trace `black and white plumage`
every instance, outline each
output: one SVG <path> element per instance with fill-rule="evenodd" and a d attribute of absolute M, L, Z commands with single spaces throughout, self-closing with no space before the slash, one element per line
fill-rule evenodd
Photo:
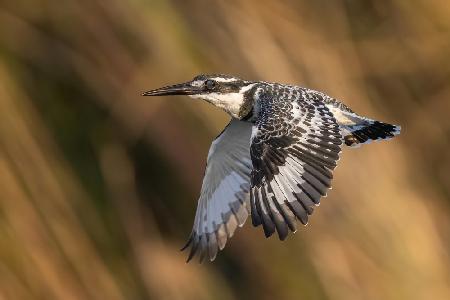
<path fill-rule="evenodd" d="M 254 227 L 261 225 L 267 238 L 277 231 L 280 240 L 284 240 L 290 231 L 295 232 L 297 228 L 297 220 L 306 225 L 309 217 L 329 189 L 341 150 L 344 145 L 354 147 L 374 140 L 389 139 L 400 133 L 400 127 L 359 116 L 344 104 L 320 92 L 301 87 L 268 82 L 248 81 L 225 75 L 199 75 L 189 82 L 162 88 L 143 93 L 147 96 L 168 95 L 187 95 L 205 100 L 226 111 L 233 118 L 222 133 L 213 141 L 208 155 L 207 164 L 192 233 L 184 249 L 190 247 L 188 262 L 197 252 L 202 260 L 207 257 L 212 261 L 238 227 L 243 225 L 250 213 Z"/>

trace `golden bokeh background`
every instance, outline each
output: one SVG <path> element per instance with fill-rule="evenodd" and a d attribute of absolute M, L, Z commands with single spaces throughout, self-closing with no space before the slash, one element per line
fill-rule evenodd
<path fill-rule="evenodd" d="M 402 299 L 450 299 L 450 3 L 446 0 L 289 1 L 117 0 L 5 0 L 0 5 L 0 299 Z M 186 97 L 146 98 L 139 96 L 144 90 L 188 80 L 199 73 L 226 73 L 249 79 L 292 83 L 320 90 L 341 100 L 363 115 L 402 126 L 402 134 L 393 140 L 344 150 L 334 178 L 334 188 L 314 214 L 309 225 L 280 243 L 276 237 L 265 239 L 261 229 L 248 224 L 235 235 L 213 263 L 185 263 L 186 253 L 178 252 L 191 230 L 209 143 L 228 121 L 227 115 L 212 106 Z"/>

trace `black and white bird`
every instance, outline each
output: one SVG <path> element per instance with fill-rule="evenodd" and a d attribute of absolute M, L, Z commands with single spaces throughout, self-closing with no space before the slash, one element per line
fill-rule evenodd
<path fill-rule="evenodd" d="M 231 116 L 231 120 L 219 136 L 213 141 L 208 154 L 207 163 L 192 232 L 184 249 L 191 247 L 187 262 L 198 252 L 201 262 L 206 256 L 212 261 L 238 227 L 243 226 L 250 213 L 254 227 L 261 225 L 267 238 L 276 231 L 281 241 L 287 237 L 289 231 L 297 231 L 297 220 L 306 225 L 309 217 L 329 188 L 342 146 L 357 147 L 375 140 L 389 139 L 400 133 L 400 127 L 360 116 L 339 101 L 321 92 L 297 86 L 257 81 L 249 81 L 226 75 L 198 75 L 191 81 L 145 92 L 143 96 L 185 95 L 204 100 L 222 109 Z"/>

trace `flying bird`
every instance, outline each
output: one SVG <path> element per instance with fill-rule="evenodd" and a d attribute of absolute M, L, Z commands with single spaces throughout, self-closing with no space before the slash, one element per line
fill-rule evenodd
<path fill-rule="evenodd" d="M 183 250 L 190 247 L 188 262 L 198 253 L 201 261 L 206 257 L 213 262 L 219 250 L 223 249 L 238 227 L 242 226 L 250 214 L 254 226 L 262 226 L 266 238 L 277 232 L 280 240 L 284 240 L 290 231 L 297 232 L 297 221 L 306 225 L 309 217 L 330 188 L 333 175 L 342 147 L 357 147 L 372 141 L 389 139 L 400 133 L 400 127 L 360 116 L 343 103 L 321 92 L 297 86 L 257 81 L 250 81 L 227 75 L 199 75 L 189 82 L 168 86 L 145 92 L 143 96 L 186 95 L 193 98 L 204 100 L 222 109 L 231 116 L 231 120 L 222 132 L 212 143 L 208 154 L 205 174 L 202 185 L 192 232 Z"/>

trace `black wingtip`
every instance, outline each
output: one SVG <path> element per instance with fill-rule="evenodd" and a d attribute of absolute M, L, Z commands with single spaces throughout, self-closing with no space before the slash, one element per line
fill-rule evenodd
<path fill-rule="evenodd" d="M 268 238 L 273 235 L 273 234 L 275 231 L 275 227 L 272 222 L 271 222 L 269 218 L 268 220 L 262 222 L 264 233 L 266 238 Z"/>
<path fill-rule="evenodd" d="M 278 236 L 280 241 L 284 241 L 287 238 L 288 234 L 288 225 L 287 227 L 286 223 L 279 223 L 281 224 L 277 224 L 277 227 L 276 225 Z"/>
<path fill-rule="evenodd" d="M 186 263 L 189 263 L 195 255 L 199 247 L 201 242 L 202 236 L 200 236 L 199 239 L 194 241 L 190 252 L 188 257 L 186 261 Z"/>
<path fill-rule="evenodd" d="M 192 247 L 187 259 L 186 258 L 186 263 L 189 263 L 191 261 L 195 254 L 198 246 L 195 243 L 193 247 Z"/>
<path fill-rule="evenodd" d="M 180 247 L 180 251 L 183 251 L 187 249 L 188 248 L 192 241 L 192 235 L 191 235 L 185 245 L 181 248 Z"/>
<path fill-rule="evenodd" d="M 284 241 L 288 235 L 288 227 L 286 223 L 282 220 L 281 221 L 281 216 L 274 216 L 274 220 L 277 233 L 280 241 Z"/>
<path fill-rule="evenodd" d="M 270 231 L 265 229 L 264 226 L 263 226 L 265 237 L 268 238 L 272 236 L 273 232 Z"/>
<path fill-rule="evenodd" d="M 288 235 L 286 232 L 286 234 L 278 232 L 278 236 L 280 241 L 284 241 L 287 237 Z"/>
<path fill-rule="evenodd" d="M 257 215 L 256 217 L 256 213 L 252 213 L 251 215 L 252 219 L 251 217 L 252 221 L 252 225 L 255 227 L 260 226 L 262 224 L 261 220 Z"/>

